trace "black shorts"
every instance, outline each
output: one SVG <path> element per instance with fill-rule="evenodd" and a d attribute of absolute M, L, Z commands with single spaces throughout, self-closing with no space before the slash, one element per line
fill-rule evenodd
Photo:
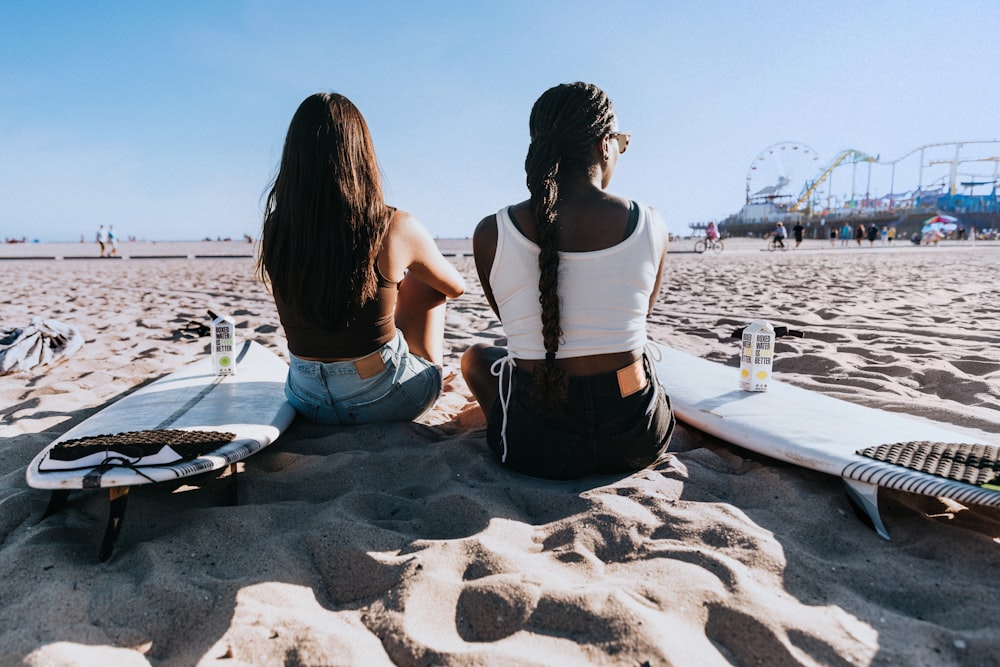
<path fill-rule="evenodd" d="M 506 426 L 507 455 L 506 464 L 519 472 L 538 477 L 562 480 L 579 478 L 589 474 L 609 474 L 635 471 L 646 467 L 658 459 L 668 446 L 675 424 L 668 396 L 658 382 L 649 359 L 643 361 L 648 380 L 645 389 L 622 398 L 616 372 L 591 376 L 570 378 L 569 398 L 561 415 L 537 409 L 531 398 L 532 375 L 525 371 L 514 369 Z M 503 421 L 503 409 L 499 400 L 494 405 L 488 419 L 487 442 L 499 458 L 504 448 L 501 432 Z"/>

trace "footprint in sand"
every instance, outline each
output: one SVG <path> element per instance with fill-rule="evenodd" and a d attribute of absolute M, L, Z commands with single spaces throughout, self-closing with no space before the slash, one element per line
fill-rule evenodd
<path fill-rule="evenodd" d="M 497 574 L 473 581 L 465 586 L 459 596 L 456 607 L 456 624 L 459 634 L 467 642 L 486 642 L 499 640 L 521 631 L 529 621 L 537 605 L 541 595 L 540 587 L 536 584 L 525 582 L 519 574 Z"/>

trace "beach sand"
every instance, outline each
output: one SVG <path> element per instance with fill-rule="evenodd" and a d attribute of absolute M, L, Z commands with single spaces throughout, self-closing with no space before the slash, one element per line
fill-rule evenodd
<path fill-rule="evenodd" d="M 108 513 L 105 492 L 76 492 L 63 512 L 41 521 L 49 493 L 26 487 L 24 468 L 45 445 L 110 402 L 208 352 L 207 342 L 179 331 L 209 309 L 233 315 L 240 333 L 288 356 L 273 302 L 252 276 L 252 259 L 0 260 L 0 324 L 21 327 L 37 315 L 76 325 L 87 343 L 60 364 L 0 378 L 0 664 L 233 665 L 989 665 L 1000 661 L 1000 511 L 885 490 L 879 504 L 893 540 L 886 542 L 857 518 L 836 478 L 765 458 L 680 425 L 668 456 L 653 468 L 629 475 L 550 483 L 507 471 L 488 455 L 482 415 L 457 371 L 461 353 L 472 342 L 502 340 L 504 332 L 482 297 L 466 240 L 443 244 L 468 281 L 468 293 L 448 307 L 446 393 L 418 423 L 336 428 L 296 421 L 277 442 L 242 465 L 239 506 L 224 504 L 225 480 L 213 479 L 193 487 L 135 489 L 114 558 L 100 565 L 95 555 Z M 996 443 L 1000 426 L 1000 305 L 995 288 L 1000 245 L 979 243 L 918 247 L 828 249 L 825 241 L 807 241 L 799 251 L 762 253 L 762 241 L 734 241 L 719 255 L 672 254 L 665 285 L 651 322 L 651 337 L 703 357 L 736 366 L 731 330 L 759 317 L 806 331 L 806 338 L 778 342 L 775 374 L 782 380 L 869 406 L 942 421 Z M 211 244 L 157 244 L 159 255 L 241 254 L 202 251 Z M 29 247 L 34 256 L 56 256 L 51 247 Z"/>

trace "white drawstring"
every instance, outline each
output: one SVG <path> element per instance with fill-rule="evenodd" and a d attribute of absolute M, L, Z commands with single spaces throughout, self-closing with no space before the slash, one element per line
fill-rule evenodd
<path fill-rule="evenodd" d="M 514 359 L 508 355 L 498 359 L 491 364 L 490 371 L 491 375 L 498 378 L 498 394 L 502 409 L 503 415 L 501 426 L 501 438 L 503 445 L 503 450 L 501 462 L 506 462 L 507 454 L 507 449 L 506 430 L 508 415 L 507 416 L 512 384 L 512 377 L 514 366 Z M 505 367 L 510 368 L 510 375 L 505 392 L 503 385 L 503 376 Z"/>
<path fill-rule="evenodd" d="M 649 382 L 652 382 L 654 386 L 654 391 L 648 404 L 646 410 L 646 414 L 650 414 L 658 399 L 659 393 L 662 389 L 661 384 L 657 376 L 656 367 L 652 367 Z M 658 343 L 648 339 L 644 347 L 644 354 L 648 356 L 653 362 L 658 363 L 662 360 L 662 352 Z"/>

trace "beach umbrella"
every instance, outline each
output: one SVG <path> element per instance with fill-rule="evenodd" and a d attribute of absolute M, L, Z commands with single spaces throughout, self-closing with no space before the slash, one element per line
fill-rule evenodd
<path fill-rule="evenodd" d="M 924 225 L 938 223 L 945 224 L 954 224 L 959 222 L 958 218 L 948 215 L 939 214 L 932 217 L 926 220 Z"/>
<path fill-rule="evenodd" d="M 958 219 L 952 216 L 938 214 L 926 220 L 921 231 L 924 234 L 935 232 L 948 232 L 956 230 Z"/>
<path fill-rule="evenodd" d="M 953 223 L 931 223 L 923 226 L 921 233 L 925 234 L 932 233 L 945 234 L 943 233 L 954 231 L 958 227 Z"/>

